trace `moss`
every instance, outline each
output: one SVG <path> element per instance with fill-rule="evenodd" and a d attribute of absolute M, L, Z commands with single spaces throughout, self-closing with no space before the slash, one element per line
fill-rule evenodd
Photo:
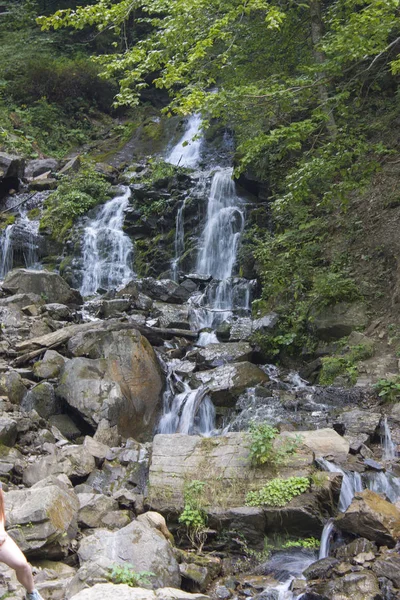
<path fill-rule="evenodd" d="M 4 230 L 7 226 L 14 224 L 15 222 L 16 217 L 13 215 L 8 215 L 4 213 L 0 213 L 0 230 Z"/>
<path fill-rule="evenodd" d="M 34 220 L 38 218 L 39 217 L 41 213 L 39 208 L 34 208 L 29 211 L 28 211 L 27 215 L 30 220 Z"/>

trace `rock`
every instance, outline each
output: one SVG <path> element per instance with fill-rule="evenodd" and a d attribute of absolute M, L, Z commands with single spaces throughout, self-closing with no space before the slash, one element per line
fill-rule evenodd
<path fill-rule="evenodd" d="M 227 342 L 229 343 L 211 344 L 201 348 L 197 348 L 186 355 L 186 358 L 195 362 L 200 367 L 211 368 L 221 366 L 233 362 L 250 361 L 253 350 L 251 345 L 245 342 Z"/>
<path fill-rule="evenodd" d="M 7 178 L 11 178 L 22 179 L 24 172 L 25 161 L 21 156 L 8 154 L 0 151 L 0 180 Z"/>
<path fill-rule="evenodd" d="M 230 328 L 229 339 L 231 342 L 247 340 L 250 340 L 253 330 L 252 331 L 253 323 L 251 317 L 239 317 L 232 322 Z"/>
<path fill-rule="evenodd" d="M 195 564 L 180 563 L 179 567 L 181 576 L 186 581 L 184 586 L 188 588 L 192 591 L 198 591 L 202 592 L 206 591 L 211 579 L 208 572 L 206 568 Z"/>
<path fill-rule="evenodd" d="M 119 298 L 121 299 L 104 300 L 101 305 L 99 312 L 99 316 L 106 319 L 112 317 L 118 316 L 130 310 L 132 306 L 132 301 L 129 299 Z"/>
<path fill-rule="evenodd" d="M 52 303 L 67 304 L 82 304 L 82 300 L 79 292 L 70 288 L 66 282 L 56 273 L 44 270 L 38 271 L 23 269 L 16 269 L 9 272 L 6 276 L 3 283 L 3 289 L 13 294 L 28 293 L 34 293 L 45 298 L 47 302 Z"/>
<path fill-rule="evenodd" d="M 324 579 L 329 577 L 332 573 L 335 566 L 340 563 L 338 560 L 332 557 L 326 557 L 328 558 L 320 559 L 313 563 L 303 571 L 303 574 L 307 580 L 318 579 Z"/>
<path fill-rule="evenodd" d="M 42 379 L 54 379 L 58 378 L 59 374 L 67 359 L 57 352 L 53 350 L 47 350 L 44 355 L 42 360 L 35 362 L 33 366 L 33 371 L 36 377 Z"/>
<path fill-rule="evenodd" d="M 95 171 L 101 174 L 108 181 L 112 183 L 115 183 L 117 179 L 118 175 L 118 170 L 114 167 L 108 164 L 103 162 L 100 162 L 95 164 Z"/>
<path fill-rule="evenodd" d="M 23 382 L 22 378 L 17 372 L 13 371 L 9 371 L 0 375 L 0 396 L 6 396 L 12 404 L 19 405 L 27 392 L 27 389 Z"/>
<path fill-rule="evenodd" d="M 110 448 L 108 446 L 89 436 L 85 436 L 84 442 L 83 446 L 93 457 L 98 459 L 103 460 L 108 456 L 110 452 Z"/>
<path fill-rule="evenodd" d="M 366 434 L 369 436 L 373 436 L 380 423 L 381 417 L 381 413 L 363 410 L 357 408 L 349 411 L 342 412 L 336 420 L 335 425 L 343 428 L 345 433 L 352 435 Z"/>
<path fill-rule="evenodd" d="M 17 449 L 5 446 L 2 446 L 0 453 L 0 476 L 5 479 L 10 477 L 13 471 L 21 471 L 25 464 L 23 456 Z"/>
<path fill-rule="evenodd" d="M 180 586 L 179 566 L 174 556 L 172 548 L 163 535 L 145 522 L 134 521 L 116 532 L 111 532 L 103 529 L 97 530 L 91 535 L 82 539 L 78 553 L 80 564 L 100 562 L 103 566 L 108 563 L 108 567 L 115 564 L 123 565 L 125 563 L 133 564 L 137 572 L 146 571 L 155 573 L 154 577 L 149 577 L 155 587 L 166 586 Z"/>
<path fill-rule="evenodd" d="M 276 313 L 272 312 L 258 319 L 254 320 L 252 324 L 252 328 L 253 332 L 259 332 L 264 334 L 269 332 L 273 330 L 278 322 L 280 316 Z"/>
<path fill-rule="evenodd" d="M 49 382 L 44 382 L 35 386 L 29 391 L 27 393 L 21 403 L 21 408 L 28 412 L 34 409 L 42 418 L 47 419 L 53 415 L 61 412 L 61 403 L 56 397 L 54 388 Z"/>
<path fill-rule="evenodd" d="M 142 279 L 139 283 L 141 293 L 142 292 L 151 298 L 162 302 L 184 304 L 192 294 L 197 289 L 197 285 L 191 280 L 187 279 L 182 283 L 180 285 L 169 279 L 164 279 L 158 280 L 151 277 Z"/>
<path fill-rule="evenodd" d="M 323 515 L 322 508 L 327 509 L 327 506 L 322 507 L 317 495 L 318 494 L 304 493 L 299 496 L 295 497 L 284 507 L 264 507 L 264 513 L 266 520 L 265 532 L 274 531 L 272 532 L 290 531 L 291 534 L 300 537 L 320 537 L 326 520 Z M 294 470 L 291 476 L 297 476 Z"/>
<path fill-rule="evenodd" d="M 384 577 L 388 579 L 394 583 L 395 587 L 400 589 L 400 557 L 396 551 L 391 552 L 387 550 L 382 556 L 377 558 L 375 562 L 370 566 L 377 577 Z"/>
<path fill-rule="evenodd" d="M 114 530 L 112 518 L 114 513 L 118 513 L 118 505 L 115 500 L 102 494 L 94 493 L 77 493 L 80 505 L 78 516 L 78 523 L 81 528 L 98 528 L 105 527 Z M 123 521 L 121 526 L 117 519 L 117 527 L 128 525 L 131 520 L 127 512 L 119 511 Z"/>
<path fill-rule="evenodd" d="M 268 377 L 259 367 L 248 362 L 243 362 L 222 366 L 209 371 L 204 371 L 194 374 L 192 381 L 205 385 L 209 388 L 211 397 L 214 404 L 218 406 L 233 406 L 238 396 L 247 388 L 268 381 Z"/>
<path fill-rule="evenodd" d="M 137 518 L 138 521 L 146 523 L 160 532 L 166 539 L 172 543 L 174 543 L 174 539 L 173 536 L 168 529 L 165 519 L 162 515 L 154 511 L 148 511 Z"/>
<path fill-rule="evenodd" d="M 303 444 L 312 450 L 317 458 L 327 458 L 330 460 L 341 463 L 346 461 L 349 451 L 349 443 L 333 429 L 326 428 L 310 431 L 282 432 L 281 439 L 293 438 L 294 439 L 299 438 Z"/>
<path fill-rule="evenodd" d="M 59 181 L 54 178 L 49 177 L 45 178 L 40 177 L 29 182 L 28 187 L 30 191 L 39 191 L 37 192 L 48 190 L 54 190 L 57 188 Z"/>
<path fill-rule="evenodd" d="M 343 531 L 364 537 L 375 542 L 379 545 L 384 545 L 393 548 L 400 537 L 400 511 L 392 504 L 388 502 L 376 493 L 369 490 L 365 490 L 356 494 L 350 506 L 345 513 L 338 516 L 335 522 L 338 527 Z"/>
<path fill-rule="evenodd" d="M 52 303 L 41 306 L 40 312 L 43 314 L 48 314 L 51 318 L 55 320 L 66 321 L 70 320 L 72 316 L 72 312 L 66 305 L 58 303 Z"/>
<path fill-rule="evenodd" d="M 263 550 L 264 545 L 266 520 L 263 508 L 242 506 L 237 508 L 210 508 L 208 511 L 208 526 L 218 531 L 231 532 L 235 538 L 238 531 L 245 538 L 246 542 L 251 548 Z"/>
<path fill-rule="evenodd" d="M 53 172 L 57 171 L 59 163 L 56 159 L 50 158 L 44 159 L 29 160 L 25 168 L 24 178 L 31 179 L 37 177 L 49 171 Z"/>
<path fill-rule="evenodd" d="M 92 587 L 83 590 L 71 597 L 71 600 L 210 600 L 209 596 L 201 594 L 193 594 L 177 589 L 168 587 L 159 589 L 154 592 L 146 589 L 130 587 L 125 584 L 116 585 L 111 583 L 98 583 Z"/>
<path fill-rule="evenodd" d="M 81 160 L 79 156 L 74 156 L 76 157 L 71 158 L 59 172 L 59 175 L 70 174 L 73 172 L 78 172 L 80 168 L 81 164 Z"/>
<path fill-rule="evenodd" d="M 50 485 L 45 487 L 33 488 L 29 490 L 19 490 L 11 491 L 5 494 L 5 500 L 7 507 L 7 515 L 8 531 L 23 552 L 30 556 L 60 558 L 66 553 L 69 542 L 76 533 L 76 520 L 79 504 L 78 499 L 72 490 L 65 489 L 57 485 Z"/>
<path fill-rule="evenodd" d="M 348 561 L 361 553 L 377 553 L 377 547 L 375 543 L 371 541 L 364 538 L 359 538 L 344 546 L 340 546 L 336 551 L 335 555 L 337 559 L 344 561 Z"/>
<path fill-rule="evenodd" d="M 0 445 L 11 447 L 15 444 L 17 437 L 18 433 L 17 422 L 13 419 L 6 417 L 0 416 Z"/>
<path fill-rule="evenodd" d="M 149 478 L 150 493 L 149 503 L 153 509 L 163 513 L 170 511 L 175 513 L 183 508 L 183 489 L 186 482 L 192 480 L 200 480 L 211 486 L 215 500 L 212 510 L 228 506 L 226 519 L 239 518 L 239 513 L 229 513 L 234 508 L 244 506 L 247 491 L 258 488 L 267 481 L 276 476 L 275 470 L 268 464 L 255 468 L 251 468 L 249 454 L 249 436 L 245 433 L 229 433 L 223 437 L 205 438 L 180 434 L 156 435 L 153 442 Z M 310 476 L 313 466 L 313 454 L 308 448 L 300 447 L 295 454 L 288 456 L 287 461 L 280 470 L 280 475 L 284 477 L 295 476 Z M 246 508 L 243 513 L 243 520 L 256 518 L 250 509 Z M 219 512 L 218 519 L 223 519 Z"/>
<path fill-rule="evenodd" d="M 306 597 L 328 600 L 377 600 L 382 598 L 377 577 L 370 571 L 362 570 L 358 572 L 345 574 L 343 577 L 326 582 L 319 583 L 311 587 L 311 591 L 320 595 L 312 595 L 308 592 Z"/>
<path fill-rule="evenodd" d="M 174 304 L 168 304 L 160 302 L 155 302 L 153 306 L 152 315 L 159 318 L 158 319 L 160 327 L 167 328 L 174 328 L 190 330 L 188 307 L 187 305 L 182 306 Z"/>
<path fill-rule="evenodd" d="M 34 305 L 39 307 L 43 305 L 44 301 L 40 295 L 32 293 L 19 293 L 8 297 L 0 299 L 0 306 L 8 306 L 12 305 L 21 309 L 28 306 Z"/>
<path fill-rule="evenodd" d="M 368 468 L 378 472 L 383 472 L 385 469 L 383 465 L 372 459 L 368 458 L 364 459 L 364 465 Z"/>
<path fill-rule="evenodd" d="M 82 434 L 81 430 L 77 426 L 68 414 L 57 414 L 49 417 L 49 422 L 51 426 L 57 428 L 62 435 L 68 440 L 73 441 L 78 439 Z"/>
<path fill-rule="evenodd" d="M 324 340 L 338 339 L 350 335 L 353 330 L 366 328 L 368 322 L 368 318 L 366 312 L 366 307 L 364 303 L 360 302 L 349 303 L 345 302 L 339 302 L 333 305 L 326 306 L 312 312 L 310 316 L 313 330 L 318 338 Z"/>
<path fill-rule="evenodd" d="M 161 405 L 161 394 L 163 387 L 163 376 L 154 351 L 148 340 L 134 329 L 118 331 L 89 331 L 78 335 L 71 339 L 68 345 L 69 351 L 76 356 L 86 355 L 92 358 L 75 358 L 68 361 L 63 368 L 57 392 L 73 409 L 77 411 L 88 424 L 95 429 L 102 420 L 107 420 L 111 427 L 116 426 L 119 434 L 125 437 L 132 437 L 139 440 L 146 440 L 152 436 Z"/>
<path fill-rule="evenodd" d="M 76 479 L 80 480 L 88 476 L 95 468 L 95 461 L 93 457 L 83 446 L 73 445 L 68 445 L 60 449 L 55 448 L 53 454 L 46 456 L 31 464 L 24 470 L 23 477 L 23 481 L 27 486 L 31 486 L 45 478 L 51 475 L 66 474 L 72 481 Z"/>
<path fill-rule="evenodd" d="M 194 593 L 194 594 L 183 591 L 179 589 L 175 589 L 170 587 L 167 587 L 156 590 L 156 600 L 210 600 L 210 597 L 202 594 Z"/>
<path fill-rule="evenodd" d="M 215 593 L 215 597 L 219 600 L 228 600 L 230 599 L 232 595 L 230 591 L 227 587 L 223 586 L 218 586 L 215 590 L 214 595 Z"/>

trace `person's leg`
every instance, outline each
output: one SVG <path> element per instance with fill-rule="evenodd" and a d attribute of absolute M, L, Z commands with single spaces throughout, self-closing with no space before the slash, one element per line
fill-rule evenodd
<path fill-rule="evenodd" d="M 28 593 L 32 593 L 34 589 L 34 581 L 31 568 L 26 558 L 15 542 L 8 535 L 5 541 L 0 548 L 0 561 L 4 563 L 11 568 L 15 570 L 18 581 L 25 587 Z"/>

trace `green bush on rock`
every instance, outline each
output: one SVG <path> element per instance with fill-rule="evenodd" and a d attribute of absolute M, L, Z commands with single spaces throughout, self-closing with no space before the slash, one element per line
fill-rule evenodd
<path fill-rule="evenodd" d="M 385 402 L 394 402 L 399 400 L 400 396 L 400 377 L 398 376 L 389 379 L 381 379 L 375 384 L 374 389 L 378 392 L 378 396 L 382 398 Z"/>
<path fill-rule="evenodd" d="M 309 479 L 305 477 L 291 477 L 287 479 L 276 478 L 271 480 L 262 488 L 256 491 L 250 491 L 246 497 L 246 506 L 269 506 L 280 507 L 284 506 L 288 503 L 295 497 L 305 492 L 309 489 L 310 485 Z"/>
<path fill-rule="evenodd" d="M 112 567 L 111 571 L 109 574 L 109 580 L 116 584 L 125 584 L 131 587 L 141 587 L 144 585 L 150 585 L 149 577 L 156 575 L 152 572 L 147 571 L 135 572 L 133 564 L 127 563 L 122 565 L 116 564 Z"/>
<path fill-rule="evenodd" d="M 187 537 L 192 544 L 200 553 L 206 539 L 206 534 L 205 529 L 207 521 L 207 516 L 204 510 L 204 490 L 206 483 L 198 480 L 194 480 L 185 484 L 184 491 L 184 508 L 179 518 L 179 522 L 186 526 Z"/>
<path fill-rule="evenodd" d="M 75 219 L 83 215 L 96 205 L 105 202 L 109 197 L 110 186 L 101 174 L 95 172 L 93 168 L 90 166 L 84 168 L 77 173 L 73 175 L 64 176 L 56 191 L 49 196 L 45 203 L 45 209 L 40 224 L 40 231 L 45 230 L 50 233 L 51 237 L 58 240 L 64 240 Z"/>
<path fill-rule="evenodd" d="M 260 466 L 268 463 L 275 467 L 284 463 L 287 457 L 295 452 L 301 440 L 297 437 L 287 439 L 278 445 L 274 445 L 274 441 L 279 433 L 278 429 L 266 423 L 256 423 L 252 422 L 250 426 L 250 458 L 253 466 Z"/>

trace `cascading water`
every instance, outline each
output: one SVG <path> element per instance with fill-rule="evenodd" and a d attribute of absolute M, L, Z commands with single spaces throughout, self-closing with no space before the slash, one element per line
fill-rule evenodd
<path fill-rule="evenodd" d="M 108 290 L 125 284 L 131 280 L 134 274 L 132 269 L 133 255 L 133 246 L 131 240 L 123 231 L 124 213 L 128 205 L 131 194 L 130 187 L 125 187 L 123 193 L 106 202 L 98 211 L 97 216 L 89 222 L 84 231 L 83 238 L 83 278 L 80 292 L 84 296 L 89 296 L 95 294 L 100 289 Z"/>
<path fill-rule="evenodd" d="M 333 519 L 329 519 L 325 525 L 321 537 L 319 555 L 319 559 L 323 559 L 329 556 L 330 545 L 333 533 L 335 529 L 334 523 Z"/>
<path fill-rule="evenodd" d="M 177 212 L 176 220 L 175 241 L 174 240 L 175 257 L 171 263 L 171 271 L 172 279 L 177 282 L 178 280 L 178 274 L 179 262 L 184 251 L 184 214 L 185 202 L 183 202 L 179 208 Z"/>
<path fill-rule="evenodd" d="M 383 450 L 382 458 L 386 461 L 393 461 L 396 456 L 396 445 L 393 443 L 389 426 L 387 420 L 387 416 L 385 416 L 382 421 L 381 426 L 383 430 L 383 434 L 381 437 L 381 442 Z"/>
<path fill-rule="evenodd" d="M 202 143 L 202 138 L 200 137 L 201 125 L 202 120 L 200 115 L 193 115 L 188 121 L 186 130 L 177 144 L 175 145 L 167 156 L 165 160 L 170 163 L 178 166 L 190 168 L 196 168 L 199 162 Z"/>
<path fill-rule="evenodd" d="M 334 463 L 322 458 L 318 458 L 317 461 L 323 470 L 330 472 L 341 473 L 343 476 L 340 496 L 338 506 L 339 511 L 345 512 L 350 505 L 354 497 L 355 493 L 363 490 L 363 485 L 361 475 L 355 472 L 346 471 Z"/>

